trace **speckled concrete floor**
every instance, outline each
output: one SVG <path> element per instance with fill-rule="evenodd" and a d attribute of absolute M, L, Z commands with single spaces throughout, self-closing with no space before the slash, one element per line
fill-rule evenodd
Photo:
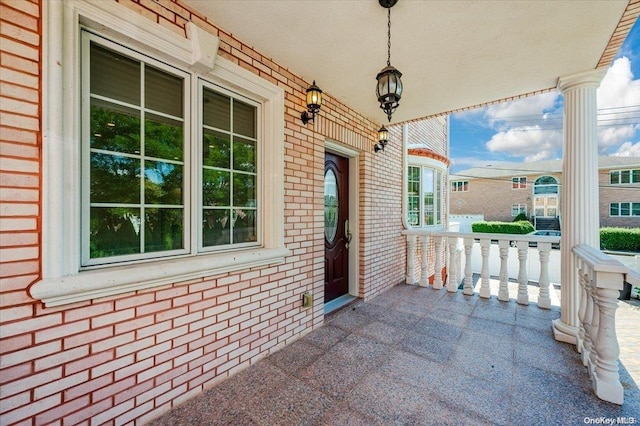
<path fill-rule="evenodd" d="M 544 311 L 535 305 L 521 306 L 513 301 L 499 302 L 494 295 L 489 299 L 406 285 L 400 285 L 366 303 L 358 302 L 328 317 L 325 325 L 202 394 L 191 399 L 154 421 L 153 425 L 422 425 L 442 424 L 463 425 L 585 425 L 592 419 L 611 418 L 634 418 L 637 425 L 640 421 L 640 394 L 638 377 L 632 378 L 624 365 L 640 358 L 640 347 L 621 349 L 627 360 L 622 359 L 620 375 L 625 389 L 625 404 L 621 406 L 600 401 L 592 392 L 587 372 L 573 346 L 555 342 L 550 328 L 551 320 L 560 317 L 559 306 Z M 617 314 L 637 330 L 640 323 L 640 311 L 625 302 Z"/>

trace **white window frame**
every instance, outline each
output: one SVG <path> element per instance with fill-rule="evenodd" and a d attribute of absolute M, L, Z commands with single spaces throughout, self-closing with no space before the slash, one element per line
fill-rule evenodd
<path fill-rule="evenodd" d="M 609 203 L 609 217 L 629 218 L 636 217 L 640 217 L 639 215 L 634 215 L 633 212 L 633 205 L 636 204 L 640 204 L 640 202 L 611 202 L 613 203 Z M 629 204 L 629 214 L 627 215 L 620 214 L 621 210 L 621 205 L 624 204 Z M 611 209 L 612 205 L 617 205 L 619 214 L 617 215 L 612 215 L 611 213 Z"/>
<path fill-rule="evenodd" d="M 284 90 L 224 58 L 216 56 L 218 39 L 191 23 L 187 24 L 187 39 L 113 1 L 90 2 L 79 0 L 43 2 L 43 157 L 41 279 L 29 288 L 31 296 L 44 302 L 47 307 L 67 304 L 250 268 L 282 263 L 289 252 L 284 243 Z M 155 260 L 148 260 L 81 271 L 80 186 L 80 70 L 79 63 L 81 26 L 92 29 L 113 41 L 135 49 L 206 80 L 262 103 L 262 152 L 258 166 L 261 173 L 259 191 L 269 188 L 269 198 L 258 194 L 262 204 L 262 246 L 243 250 L 198 254 L 193 250 L 187 255 Z M 190 139 L 196 140 L 193 130 Z"/>
<path fill-rule="evenodd" d="M 640 183 L 640 181 L 634 181 L 634 171 L 639 170 L 640 169 L 624 169 L 622 170 L 611 170 L 609 173 L 609 181 L 611 185 L 627 185 L 636 184 Z M 629 182 L 625 183 L 622 182 L 622 172 L 629 172 Z M 615 174 L 617 182 L 611 182 L 611 181 Z"/>
<path fill-rule="evenodd" d="M 521 176 L 517 177 L 512 177 L 512 190 L 516 190 L 525 189 L 527 188 L 527 177 L 525 176 Z"/>
<path fill-rule="evenodd" d="M 521 204 L 515 203 L 517 204 L 512 204 L 511 209 L 511 217 L 515 217 L 519 215 L 521 213 L 527 214 L 527 205 L 525 204 Z M 517 210 L 516 214 L 514 214 L 515 209 L 517 209 Z"/>
<path fill-rule="evenodd" d="M 451 181 L 451 191 L 454 192 L 468 192 L 469 182 L 468 180 L 453 180 L 455 181 Z M 459 184 L 461 185 L 456 185 Z M 460 188 L 457 187 L 459 186 Z"/>
<path fill-rule="evenodd" d="M 447 190 L 445 185 L 446 165 L 439 161 L 428 157 L 412 156 L 408 156 L 407 161 L 407 167 L 405 168 L 403 180 L 403 192 L 404 196 L 403 209 L 404 220 L 408 229 L 421 229 L 425 228 L 432 229 L 443 228 L 446 218 L 446 213 L 444 207 L 444 192 Z M 432 169 L 440 174 L 440 193 L 438 198 L 440 218 L 440 224 L 424 225 L 423 172 L 424 168 Z M 419 212 L 420 216 L 420 225 L 415 226 L 410 224 L 408 218 L 408 196 L 407 192 L 408 174 L 409 167 L 420 167 L 420 208 Z"/>

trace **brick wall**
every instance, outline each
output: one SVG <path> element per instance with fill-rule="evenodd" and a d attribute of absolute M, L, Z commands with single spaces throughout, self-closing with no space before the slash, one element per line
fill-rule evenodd
<path fill-rule="evenodd" d="M 119 0 L 121 4 L 183 36 L 188 19 L 220 37 L 220 55 L 285 89 L 285 243 L 292 253 L 282 265 L 184 281 L 146 290 L 48 309 L 28 295 L 27 289 L 40 275 L 41 147 L 42 0 L 0 0 L 0 60 L 2 92 L 0 131 L 1 222 L 0 235 L 0 348 L 1 424 L 99 424 L 144 423 L 292 341 L 323 323 L 322 304 L 318 303 L 311 309 L 301 309 L 301 293 L 312 290 L 317 301 L 323 297 L 323 175 L 324 141 L 329 138 L 360 151 L 359 164 L 360 297 L 369 298 L 404 280 L 405 245 L 401 232 L 401 139 L 393 139 L 384 154 L 373 155 L 372 147 L 379 123 L 372 123 L 327 93 L 321 114 L 314 125 L 302 126 L 298 116 L 304 105 L 304 91 L 310 83 L 214 26 L 196 11 L 185 8 L 179 1 Z"/>
<path fill-rule="evenodd" d="M 469 179 L 468 191 L 460 191 L 452 192 L 449 186 L 450 206 L 450 214 L 483 214 L 486 221 L 512 221 L 511 210 L 512 204 L 527 204 L 527 215 L 532 216 L 533 184 L 539 176 L 527 176 L 527 189 L 512 189 L 512 175 L 487 179 L 483 178 Z M 464 178 L 454 180 L 465 180 Z"/>

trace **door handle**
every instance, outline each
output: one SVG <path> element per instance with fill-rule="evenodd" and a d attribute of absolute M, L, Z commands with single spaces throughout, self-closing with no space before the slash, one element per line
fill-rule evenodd
<path fill-rule="evenodd" d="M 347 241 L 344 248 L 349 249 L 350 243 L 352 239 L 352 235 L 350 231 L 349 225 L 349 221 L 348 218 L 345 222 L 345 232 Z"/>

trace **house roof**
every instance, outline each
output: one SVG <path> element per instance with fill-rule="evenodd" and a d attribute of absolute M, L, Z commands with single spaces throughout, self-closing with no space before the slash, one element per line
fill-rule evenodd
<path fill-rule="evenodd" d="M 398 122 L 438 115 L 552 90 L 560 77 L 608 66 L 640 13 L 640 0 L 474 1 L 420 1 L 400 0 L 391 9 L 391 64 L 403 73 L 404 93 L 392 121 Z M 338 0 L 316 1 L 269 0 L 218 1 L 182 0 L 187 6 L 205 15 L 208 20 L 285 68 L 309 82 L 313 80 L 328 94 L 378 123 L 386 122 L 386 115 L 380 110 L 375 93 L 375 77 L 387 63 L 387 11 L 375 0 Z M 233 49 L 242 50 L 242 46 L 234 44 Z"/>
<path fill-rule="evenodd" d="M 501 163 L 494 166 L 490 166 L 467 169 L 454 174 L 450 175 L 450 180 L 482 178 L 509 177 L 517 176 L 538 175 L 548 173 L 562 173 L 562 160 L 548 160 L 544 161 L 525 163 Z M 640 157 L 623 157 L 603 156 L 599 158 L 599 169 L 603 170 L 632 168 L 636 168 L 640 167 Z"/>

